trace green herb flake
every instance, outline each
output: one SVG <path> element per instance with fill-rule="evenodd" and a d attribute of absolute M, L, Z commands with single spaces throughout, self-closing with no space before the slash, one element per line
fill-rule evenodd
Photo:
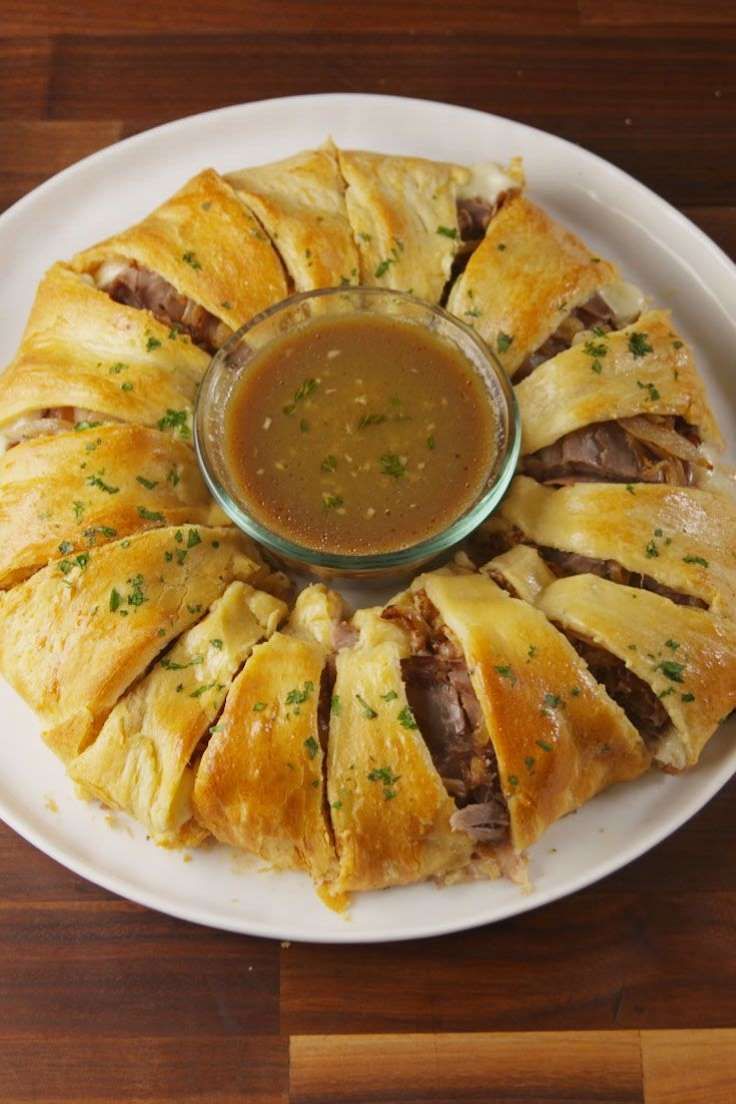
<path fill-rule="evenodd" d="M 191 431 L 188 423 L 188 413 L 186 409 L 180 410 L 176 410 L 169 408 L 163 417 L 158 421 L 157 425 L 160 430 L 171 429 L 178 434 L 184 439 L 189 439 L 191 435 Z"/>
<path fill-rule="evenodd" d="M 626 484 L 625 488 L 627 492 L 628 492 L 633 495 L 636 493 L 635 490 L 634 486 L 631 484 Z"/>
<path fill-rule="evenodd" d="M 261 712 L 265 710 L 267 706 L 267 703 L 263 701 L 254 702 L 253 709 L 254 712 Z"/>
<path fill-rule="evenodd" d="M 355 694 L 356 699 L 361 707 L 362 715 L 367 719 L 373 720 L 378 717 L 377 711 L 370 706 L 360 694 Z"/>
<path fill-rule="evenodd" d="M 554 746 L 542 740 L 537 740 L 536 745 L 546 752 L 552 752 Z"/>
<path fill-rule="evenodd" d="M 533 773 L 534 768 L 536 760 L 534 756 L 528 756 L 524 758 L 524 763 L 529 773 Z"/>
<path fill-rule="evenodd" d="M 456 241 L 458 237 L 458 230 L 455 228 L 450 228 L 441 225 L 437 227 L 437 234 L 449 238 Z"/>
<path fill-rule="evenodd" d="M 181 479 L 180 475 L 176 467 L 172 466 L 168 473 L 166 478 L 169 483 L 174 487 L 178 485 Z"/>
<path fill-rule="evenodd" d="M 517 678 L 512 668 L 507 665 L 494 666 L 494 669 L 502 678 L 509 680 L 512 686 L 516 684 Z"/>
<path fill-rule="evenodd" d="M 87 485 L 98 488 L 104 492 L 112 495 L 119 492 L 119 487 L 106 483 L 102 478 L 104 471 L 87 477 L 86 481 Z"/>
<path fill-rule="evenodd" d="M 152 511 L 143 506 L 138 506 L 137 509 L 138 514 L 142 519 L 152 521 L 164 521 L 164 517 L 163 513 L 156 511 Z"/>
<path fill-rule="evenodd" d="M 310 736 L 304 742 L 304 747 L 306 748 L 309 759 L 314 759 L 319 750 L 319 746 L 314 737 Z"/>
<path fill-rule="evenodd" d="M 688 555 L 688 556 L 683 557 L 683 562 L 687 564 L 694 564 L 699 565 L 705 568 L 709 568 L 709 561 L 701 556 Z"/>
<path fill-rule="evenodd" d="M 111 612 L 116 612 L 119 608 L 122 602 L 122 598 L 119 592 L 116 588 L 113 588 L 110 593 L 109 604 L 109 608 Z"/>
<path fill-rule="evenodd" d="M 68 554 L 74 547 L 73 543 L 65 540 L 61 542 L 58 546 L 58 550 L 62 556 Z"/>
<path fill-rule="evenodd" d="M 683 672 L 686 664 L 677 662 L 673 660 L 663 660 L 658 663 L 655 669 L 660 671 L 673 682 L 683 683 Z"/>
<path fill-rule="evenodd" d="M 330 473 L 334 472 L 337 468 L 337 458 L 332 454 L 328 454 L 321 462 L 320 466 L 322 471 Z"/>
<path fill-rule="evenodd" d="M 189 698 L 197 699 L 204 695 L 207 692 L 215 687 L 215 681 L 209 683 L 203 684 L 189 694 Z"/>
<path fill-rule="evenodd" d="M 684 703 L 692 703 L 695 699 L 695 695 L 689 691 L 685 693 L 681 694 L 681 701 Z"/>
<path fill-rule="evenodd" d="M 499 353 L 505 353 L 510 347 L 514 340 L 513 336 L 501 331 L 497 337 L 497 349 Z"/>
<path fill-rule="evenodd" d="M 659 552 L 654 540 L 650 540 L 645 547 L 645 554 L 647 558 L 655 558 L 659 556 Z"/>
<path fill-rule="evenodd" d="M 391 258 L 386 258 L 381 261 L 376 268 L 374 274 L 375 278 L 382 278 L 387 272 L 390 266 L 395 263 L 395 260 Z"/>
<path fill-rule="evenodd" d="M 393 478 L 398 479 L 404 476 L 406 472 L 406 466 L 397 454 L 389 453 L 384 453 L 380 458 L 381 469 L 384 474 Z"/>
<path fill-rule="evenodd" d="M 383 795 L 385 800 L 393 800 L 397 795 L 397 791 L 393 788 L 400 779 L 400 775 L 394 774 L 390 767 L 386 767 L 376 768 L 370 771 L 367 776 L 370 782 L 380 782 L 383 786 Z"/>
<path fill-rule="evenodd" d="M 186 251 L 182 256 L 182 260 L 196 270 L 201 270 L 202 266 L 193 251 Z"/>
<path fill-rule="evenodd" d="M 608 351 L 608 345 L 604 342 L 597 342 L 590 340 L 584 344 L 584 351 L 587 355 L 596 359 L 607 356 Z"/>
<path fill-rule="evenodd" d="M 362 416 L 359 420 L 357 426 L 358 430 L 384 423 L 387 419 L 387 415 L 380 413 L 370 413 Z"/>
<path fill-rule="evenodd" d="M 555 709 L 562 705 L 562 698 L 556 694 L 547 692 L 544 696 L 542 713 L 546 710 Z"/>
<path fill-rule="evenodd" d="M 97 427 L 103 424 L 103 423 L 99 421 L 83 420 L 75 423 L 74 428 L 75 431 L 82 431 Z"/>
<path fill-rule="evenodd" d="M 219 638 L 214 638 L 210 640 L 210 645 L 217 650 L 222 650 L 223 646 L 223 640 Z"/>
<path fill-rule="evenodd" d="M 152 336 L 148 336 L 146 344 L 146 351 L 151 352 L 162 345 L 160 340 Z"/>
<path fill-rule="evenodd" d="M 426 443 L 428 450 L 434 450 L 436 447 L 436 441 L 434 435 L 427 436 Z"/>
<path fill-rule="evenodd" d="M 648 354 L 653 352 L 653 348 L 647 340 L 648 334 L 639 332 L 634 332 L 629 335 L 628 342 L 628 348 L 634 358 L 641 358 Z"/>
<path fill-rule="evenodd" d="M 665 643 L 665 646 L 675 652 L 680 646 L 679 642 L 672 639 L 668 639 Z"/>
<path fill-rule="evenodd" d="M 398 695 L 395 690 L 389 690 L 386 694 L 380 695 L 382 701 L 389 702 L 397 699 Z"/>
<path fill-rule="evenodd" d="M 322 496 L 323 509 L 338 509 L 343 506 L 344 501 L 342 496 L 335 494 L 324 493 Z"/>
<path fill-rule="evenodd" d="M 152 481 L 146 478 L 141 475 L 136 476 L 136 481 L 149 490 L 153 490 L 158 485 L 158 481 Z"/>
<path fill-rule="evenodd" d="M 295 688 L 289 691 L 285 699 L 285 705 L 300 705 L 307 701 L 314 690 L 314 683 L 310 681 L 305 681 L 301 690 Z"/>
<path fill-rule="evenodd" d="M 674 340 L 672 343 L 673 348 L 678 349 L 682 348 L 684 344 L 683 341 L 679 340 Z"/>
<path fill-rule="evenodd" d="M 401 726 L 409 730 L 418 730 L 418 725 L 410 708 L 406 706 L 398 713 L 397 718 Z"/>
<path fill-rule="evenodd" d="M 121 390 L 125 392 L 131 392 L 134 388 L 133 382 L 126 381 L 121 384 Z"/>
<path fill-rule="evenodd" d="M 190 549 L 201 543 L 201 537 L 197 529 L 189 529 L 187 539 L 186 548 Z"/>
<path fill-rule="evenodd" d="M 204 662 L 204 657 L 201 655 L 194 655 L 190 661 L 184 663 L 180 663 L 167 657 L 162 658 L 158 663 L 164 670 L 178 671 L 186 669 L 193 666 L 196 666 Z"/>

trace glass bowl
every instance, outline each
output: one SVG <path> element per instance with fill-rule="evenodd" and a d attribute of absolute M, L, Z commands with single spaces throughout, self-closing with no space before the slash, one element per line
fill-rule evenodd
<path fill-rule="evenodd" d="M 471 328 L 441 308 L 402 292 L 381 288 L 352 287 L 324 289 L 297 294 L 267 309 L 238 330 L 214 356 L 199 391 L 194 420 L 195 446 L 203 475 L 215 499 L 235 524 L 266 549 L 274 559 L 304 574 L 324 579 L 336 577 L 384 583 L 409 577 L 416 569 L 449 552 L 483 522 L 499 503 L 514 473 L 520 446 L 519 415 L 513 389 L 500 363 Z M 314 319 L 351 312 L 390 315 L 432 331 L 454 345 L 481 377 L 497 416 L 496 458 L 482 489 L 472 505 L 443 530 L 418 543 L 392 551 L 368 554 L 333 553 L 302 546 L 267 528 L 254 517 L 240 497 L 227 467 L 224 444 L 225 412 L 236 384 L 247 371 L 255 356 L 274 339 L 281 338 Z"/>

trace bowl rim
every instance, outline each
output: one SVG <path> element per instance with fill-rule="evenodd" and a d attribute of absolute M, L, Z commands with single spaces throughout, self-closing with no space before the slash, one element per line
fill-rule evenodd
<path fill-rule="evenodd" d="M 238 528 L 278 557 L 303 566 L 305 570 L 318 569 L 368 574 L 427 563 L 450 550 L 468 536 L 489 517 L 503 497 L 515 472 L 521 445 L 521 428 L 519 407 L 511 380 L 490 346 L 480 338 L 473 328 L 443 307 L 403 291 L 374 286 L 350 285 L 297 292 L 259 312 L 233 333 L 211 359 L 198 391 L 193 420 L 195 452 L 202 475 L 214 499 Z M 495 478 L 471 507 L 438 533 L 401 549 L 371 553 L 340 553 L 314 549 L 286 538 L 259 522 L 242 503 L 235 499 L 221 483 L 211 462 L 204 423 L 208 415 L 214 382 L 226 363 L 227 358 L 238 346 L 245 335 L 272 317 L 313 299 L 357 295 L 375 299 L 396 299 L 421 307 L 462 333 L 465 340 L 469 340 L 495 377 L 504 403 L 502 414 L 506 429 L 504 446 L 495 466 Z"/>

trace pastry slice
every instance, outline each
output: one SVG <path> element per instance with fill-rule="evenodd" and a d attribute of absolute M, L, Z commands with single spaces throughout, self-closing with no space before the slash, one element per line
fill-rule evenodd
<path fill-rule="evenodd" d="M 212 354 L 233 332 L 257 313 L 286 296 L 287 286 L 281 263 L 266 234 L 231 186 L 212 169 L 206 169 L 190 180 L 187 184 L 139 223 L 74 257 L 73 268 L 92 277 L 96 286 L 118 302 L 146 310 L 175 332 L 187 333 L 195 344 Z"/>
<path fill-rule="evenodd" d="M 167 525 L 206 523 L 218 512 L 203 483 L 191 448 L 158 430 L 123 424 L 89 424 L 83 429 L 25 441 L 0 456 L 0 589 L 14 585 L 53 559 L 66 558 L 72 572 L 76 556 L 117 538 L 125 537 L 143 529 Z"/>
<path fill-rule="evenodd" d="M 116 704 L 94 742 L 68 765 L 69 774 L 83 793 L 131 814 L 144 824 L 156 843 L 166 846 L 197 845 L 207 832 L 193 820 L 191 799 L 194 781 L 193 758 L 219 713 L 233 679 L 258 642 L 272 634 L 288 610 L 282 601 L 241 581 L 232 582 L 203 619 L 185 633 Z"/>
<path fill-rule="evenodd" d="M 198 386 L 208 365 L 208 357 L 185 336 L 176 333 L 150 315 L 118 303 L 94 287 L 88 279 L 57 263 L 42 278 L 17 355 L 0 378 L 0 445 L 7 447 L 24 439 L 65 430 L 89 421 L 123 421 L 158 427 L 184 440 L 191 441 L 191 417 Z"/>
<path fill-rule="evenodd" d="M 360 639 L 338 653 L 330 722 L 328 764 L 328 793 L 339 863 L 336 887 L 339 891 L 375 889 L 433 879 L 449 882 L 466 876 L 499 875 L 498 867 L 491 858 L 476 856 L 476 842 L 464 831 L 455 831 L 451 822 L 456 807 L 435 768 L 408 701 L 402 674 L 402 663 L 410 654 L 409 638 L 402 628 L 382 618 L 380 610 L 362 610 L 354 616 Z"/>
<path fill-rule="evenodd" d="M 459 166 L 417 158 L 388 155 L 364 151 L 339 150 L 339 166 L 347 186 L 346 197 L 347 211 L 360 257 L 360 283 L 404 290 L 432 303 L 440 300 L 461 241 L 456 203 L 458 186 L 469 180 L 470 172 Z"/>
<path fill-rule="evenodd" d="M 415 579 L 410 592 L 384 613 L 411 635 L 411 654 L 402 663 L 407 695 L 417 724 L 447 790 L 457 805 L 451 824 L 473 836 L 495 856 L 507 872 L 519 877 L 519 857 L 555 820 L 583 804 L 607 786 L 640 775 L 649 764 L 649 756 L 641 738 L 618 705 L 594 679 L 569 642 L 538 609 L 508 594 L 484 574 L 434 572 Z"/>
<path fill-rule="evenodd" d="M 67 763 L 90 744 L 120 697 L 172 640 L 195 623 L 233 580 L 270 585 L 269 577 L 254 546 L 231 528 L 188 526 L 153 529 L 52 563 L 21 584 L 0 596 L 0 669 L 8 681 L 42 719 L 46 743 Z"/>
<path fill-rule="evenodd" d="M 636 323 L 618 332 L 597 334 L 548 361 L 515 388 L 521 414 L 523 471 L 541 481 L 559 483 L 582 479 L 627 482 L 665 482 L 686 486 L 712 465 L 699 443 L 703 442 L 718 448 L 722 442 L 690 350 L 673 329 L 669 312 L 657 310 L 642 315 Z"/>
<path fill-rule="evenodd" d="M 284 263 L 294 290 L 301 292 L 319 288 L 359 284 L 359 257 L 352 235 L 345 202 L 345 186 L 338 167 L 335 147 L 329 142 L 319 149 L 304 151 L 279 162 L 228 174 L 226 179 L 269 234 Z"/>
<path fill-rule="evenodd" d="M 634 485 L 579 483 L 557 489 L 543 486 L 524 476 L 516 477 L 500 508 L 500 515 L 517 532 L 519 538 L 538 547 L 546 561 L 556 573 L 565 575 L 589 573 L 661 594 L 678 603 L 712 608 L 716 613 L 732 617 L 736 606 L 736 506 L 725 497 L 695 488 L 643 483 Z"/>
<path fill-rule="evenodd" d="M 448 309 L 471 326 L 486 341 L 511 377 L 531 372 L 537 364 L 569 345 L 575 333 L 593 326 L 615 328 L 627 312 L 639 313 L 639 299 L 624 304 L 615 266 L 591 253 L 586 245 L 523 195 L 512 195 L 489 222 L 487 231 L 449 295 Z M 610 302 L 603 297 L 611 290 Z"/>
<path fill-rule="evenodd" d="M 302 591 L 286 627 L 253 649 L 253 654 L 229 691 L 224 712 L 198 766 L 194 788 L 194 808 L 197 821 L 219 840 L 254 853 L 277 869 L 299 869 L 308 871 L 325 900 L 338 907 L 343 903 L 326 888 L 336 872 L 334 844 L 326 803 L 324 776 L 330 705 L 332 633 L 343 612 L 340 597 L 319 584 Z"/>
<path fill-rule="evenodd" d="M 587 663 L 645 737 L 659 765 L 676 771 L 696 764 L 703 748 L 720 723 L 736 706 L 736 630 L 733 619 L 724 619 L 708 611 L 679 605 L 662 596 L 587 574 L 555 580 L 540 596 L 537 607 L 567 633 Z"/>

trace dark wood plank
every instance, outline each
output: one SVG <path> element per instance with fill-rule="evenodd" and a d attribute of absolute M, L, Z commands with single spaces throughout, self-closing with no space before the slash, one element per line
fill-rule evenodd
<path fill-rule="evenodd" d="M 706 3 L 694 3 L 690 0 L 618 0 L 614 3 L 602 3 L 598 0 L 580 0 L 579 5 L 582 23 L 599 26 L 654 27 L 659 28 L 663 25 L 697 27 L 716 25 L 736 26 L 736 16 L 732 0 L 710 0 Z"/>
<path fill-rule="evenodd" d="M 642 1062 L 646 1104 L 711 1104 L 733 1104 L 736 1081 L 736 1030 L 687 1032 L 651 1031 L 641 1033 Z"/>
<path fill-rule="evenodd" d="M 736 1023 L 736 893 L 732 864 L 724 862 L 724 854 L 733 853 L 732 812 L 736 781 L 690 824 L 635 864 L 581 893 L 499 925 L 423 943 L 365 947 L 357 957 L 353 948 L 293 946 L 282 960 L 282 1025 L 290 1034 L 343 1032 L 588 1030 L 618 1027 L 721 1027 Z"/>
<path fill-rule="evenodd" d="M 44 35 L 33 38 L 8 38 L 3 35 L 2 24 L 0 24 L 0 119 L 35 118 L 42 116 L 46 109 L 51 53 L 51 41 Z"/>
<path fill-rule="evenodd" d="M 122 135 L 122 123 L 118 121 L 88 121 L 0 119 L 0 165 L 8 167 L 0 173 L 0 210 L 10 205 L 55 173 L 103 147 L 118 141 Z"/>
<path fill-rule="evenodd" d="M 198 1104 L 288 1104 L 288 1043 L 286 1039 L 198 1034 L 184 1039 L 179 1036 L 149 1038 L 143 1033 L 139 1038 L 97 1037 L 92 1041 L 83 1035 L 58 1035 L 40 1045 L 37 1040 L 0 1040 L 0 1097 L 4 1104 L 119 1104 L 170 1104 L 174 1101 Z M 159 1007 L 159 1015 L 166 1016 L 166 1007 Z"/>
<path fill-rule="evenodd" d="M 496 1104 L 587 1104 L 594 1102 L 614 1104 L 643 1104 L 639 1034 L 635 1032 L 591 1032 L 568 1034 L 559 1032 L 520 1034 L 322 1036 L 292 1037 L 290 1052 L 290 1104 L 366 1104 L 388 1102 L 395 1104 L 478 1104 L 490 1101 Z"/>

